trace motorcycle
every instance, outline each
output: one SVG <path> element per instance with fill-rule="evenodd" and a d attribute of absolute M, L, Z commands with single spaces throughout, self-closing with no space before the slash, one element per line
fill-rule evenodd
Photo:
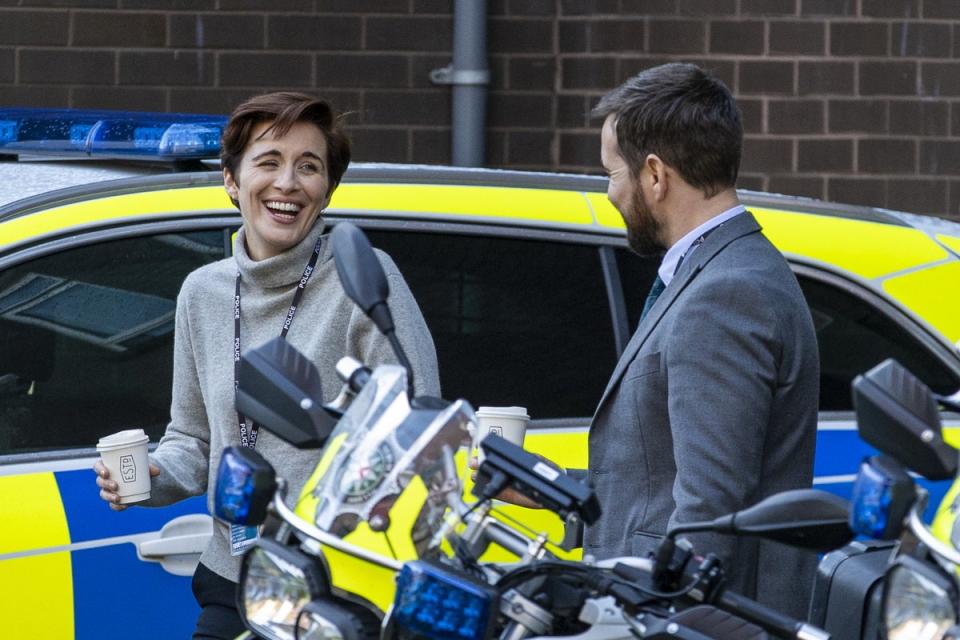
<path fill-rule="evenodd" d="M 626 638 L 761 638 L 770 633 L 783 638 L 826 639 L 829 634 L 724 589 L 723 568 L 715 555 L 698 556 L 679 534 L 700 530 L 759 536 L 821 551 L 842 545 L 850 539 L 845 501 L 815 489 L 779 494 L 741 512 L 709 522 L 688 524 L 668 534 L 655 558 L 620 558 L 597 563 L 557 560 L 557 544 L 496 512 L 493 498 L 510 487 L 574 524 L 595 522 L 601 511 L 594 492 L 545 460 L 493 435 L 480 444 L 485 454 L 471 492 L 477 501 L 466 503 L 458 470 L 464 468 L 476 420 L 468 402 L 413 397 L 409 367 L 392 330 L 385 277 L 362 232 L 342 222 L 332 234 L 334 259 L 345 290 L 392 342 L 401 366 L 383 365 L 372 371 L 348 358 L 337 367 L 345 386 L 331 406 L 320 406 L 319 376 L 309 361 L 283 340 L 276 340 L 244 355 L 239 372 L 238 409 L 295 446 L 324 446 L 319 463 L 292 507 L 286 503 L 287 485 L 254 449 L 230 448 L 223 454 L 215 496 L 216 516 L 235 525 L 263 526 L 262 536 L 243 559 L 237 605 L 249 630 L 270 639 L 464 638 L 543 639 L 560 636 L 591 640 Z M 487 552 L 495 547 L 510 560 L 487 561 Z"/>
<path fill-rule="evenodd" d="M 822 561 L 814 593 L 810 619 L 840 640 L 883 637 L 887 640 L 940 640 L 960 637 L 957 569 L 960 565 L 960 551 L 939 539 L 921 518 L 928 500 L 927 491 L 914 481 L 910 471 L 935 481 L 955 478 L 958 467 L 957 451 L 943 440 L 938 404 L 950 406 L 950 400 L 934 395 L 930 389 L 894 360 L 887 360 L 853 380 L 852 390 L 860 436 L 881 453 L 863 461 L 854 484 L 850 524 L 853 530 L 868 539 L 827 555 Z"/>

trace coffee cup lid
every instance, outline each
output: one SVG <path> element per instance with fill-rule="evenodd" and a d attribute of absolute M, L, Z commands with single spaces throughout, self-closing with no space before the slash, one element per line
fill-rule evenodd
<path fill-rule="evenodd" d="M 129 429 L 105 436 L 99 439 L 97 446 L 98 449 L 142 444 L 148 442 L 149 438 L 145 433 L 143 429 Z"/>
<path fill-rule="evenodd" d="M 477 409 L 476 414 L 482 414 L 486 416 L 509 417 L 529 420 L 526 407 L 518 406 L 497 407 L 485 406 L 481 406 Z"/>

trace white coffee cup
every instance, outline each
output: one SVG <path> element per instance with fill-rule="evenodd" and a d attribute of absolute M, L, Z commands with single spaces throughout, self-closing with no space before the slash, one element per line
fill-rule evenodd
<path fill-rule="evenodd" d="M 522 447 L 524 443 L 525 433 L 530 418 L 525 407 L 514 406 L 506 407 L 500 407 L 480 406 L 475 413 L 478 425 L 475 442 L 478 453 L 478 461 L 482 462 L 484 457 L 480 442 L 488 435 L 493 434 L 501 437 L 512 443 Z"/>
<path fill-rule="evenodd" d="M 149 499 L 151 491 L 151 481 L 147 448 L 149 438 L 142 429 L 129 429 L 100 438 L 96 447 L 104 464 L 110 472 L 110 478 L 118 484 L 116 493 L 120 496 L 120 504 L 127 504 Z"/>

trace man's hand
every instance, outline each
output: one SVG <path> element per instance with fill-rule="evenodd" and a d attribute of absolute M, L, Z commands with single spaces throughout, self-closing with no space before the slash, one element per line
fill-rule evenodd
<path fill-rule="evenodd" d="M 542 505 L 534 501 L 511 488 L 506 488 L 494 498 L 496 499 L 514 505 L 532 509 L 543 509 Z M 473 471 L 470 478 L 476 483 L 476 471 L 479 465 L 478 457 L 471 457 L 468 465 Z"/>
<path fill-rule="evenodd" d="M 94 465 L 94 470 L 97 475 L 96 483 L 100 490 L 100 496 L 104 501 L 108 502 L 110 508 L 115 511 L 122 511 L 128 508 L 129 505 L 120 503 L 121 498 L 116 492 L 118 488 L 117 482 L 111 479 L 109 471 L 99 458 Z M 160 469 L 152 463 L 149 466 L 150 477 L 157 477 L 160 473 Z"/>

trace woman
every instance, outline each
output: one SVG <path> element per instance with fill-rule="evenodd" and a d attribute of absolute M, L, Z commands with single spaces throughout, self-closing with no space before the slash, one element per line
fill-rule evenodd
<path fill-rule="evenodd" d="M 320 371 L 327 402 L 342 386 L 335 372 L 336 361 L 348 354 L 369 365 L 397 362 L 388 342 L 344 293 L 339 283 L 321 216 L 350 161 L 350 143 L 328 103 L 300 93 L 280 92 L 256 97 L 236 107 L 223 133 L 221 156 L 225 190 L 242 215 L 243 224 L 235 239 L 234 256 L 195 270 L 184 282 L 177 304 L 171 420 L 151 460 L 152 495 L 143 505 L 160 506 L 207 492 L 212 511 L 212 491 L 223 448 L 247 444 L 281 467 L 291 486 L 293 500 L 318 460 L 318 452 L 296 450 L 237 414 L 234 404 L 235 342 L 243 349 L 258 346 L 280 334 L 311 358 Z M 230 527 L 216 521 L 213 537 L 194 575 L 193 589 L 201 610 L 194 638 L 232 638 L 244 629 L 234 604 L 243 542 L 231 544 Z M 430 334 L 411 292 L 390 257 L 377 252 L 391 283 L 389 300 L 400 340 L 414 368 L 417 394 L 439 395 L 436 355 Z M 100 495 L 115 510 L 122 510 L 115 482 L 99 460 L 95 466 Z"/>

